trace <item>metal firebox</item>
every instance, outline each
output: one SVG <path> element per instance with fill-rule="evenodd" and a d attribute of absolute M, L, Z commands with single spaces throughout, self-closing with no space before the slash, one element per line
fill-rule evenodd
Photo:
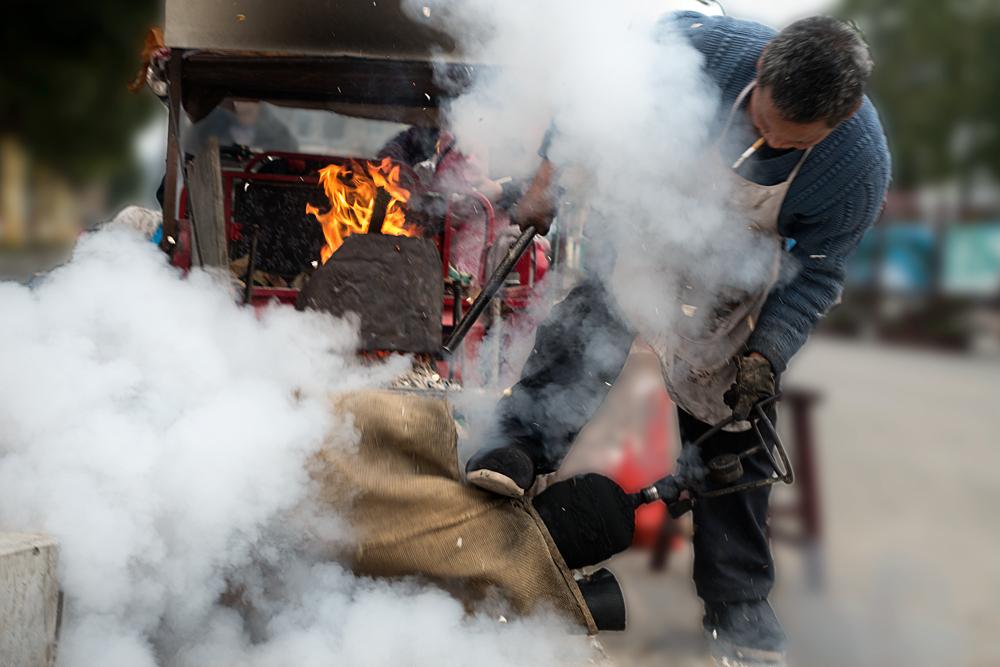
<path fill-rule="evenodd" d="M 484 247 L 475 282 L 486 287 L 504 284 L 503 277 L 486 280 L 486 252 L 497 235 L 492 205 L 478 191 L 429 191 L 407 185 L 414 195 L 406 214 L 424 238 L 352 234 L 325 264 L 312 271 L 324 242 L 323 231 L 305 205 L 323 209 L 327 200 L 316 173 L 327 165 L 346 162 L 351 158 L 275 151 L 255 155 L 244 147 L 221 147 L 210 139 L 191 162 L 184 160 L 180 139 L 183 114 L 195 123 L 227 100 L 250 100 L 429 127 L 440 125 L 439 110 L 492 67 L 486 62 L 469 62 L 459 45 L 439 28 L 439 17 L 432 8 L 413 9 L 399 0 L 327 3 L 275 3 L 268 0 L 247 0 L 236 6 L 222 0 L 166 0 L 164 42 L 168 55 L 159 50 L 151 72 L 166 85 L 169 114 L 162 248 L 182 270 L 197 266 L 232 272 L 245 282 L 244 302 L 258 308 L 271 299 L 341 315 L 355 313 L 360 321 L 362 351 L 403 351 L 461 360 L 452 354 L 494 292 L 480 290 L 474 302 L 467 283 L 451 277 L 454 205 L 465 201 L 481 207 L 486 216 Z M 503 298 L 513 312 L 524 311 L 534 283 L 534 252 L 520 262 L 521 287 L 505 288 Z M 483 324 L 469 341 L 482 338 Z M 515 253 L 505 265 L 509 269 L 518 260 Z M 450 334 L 447 348 L 441 348 L 444 333 Z M 449 282 L 449 296 L 443 295 L 445 281 Z"/>

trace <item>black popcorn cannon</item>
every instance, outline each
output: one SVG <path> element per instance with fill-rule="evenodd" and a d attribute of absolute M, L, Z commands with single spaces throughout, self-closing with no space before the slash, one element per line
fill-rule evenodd
<path fill-rule="evenodd" d="M 795 478 L 784 445 L 765 411 L 782 396 L 776 394 L 754 405 L 751 426 L 759 440 L 755 446 L 737 454 L 720 454 L 702 464 L 701 445 L 737 418 L 731 417 L 715 425 L 694 441 L 683 444 L 676 471 L 637 493 L 627 494 L 616 482 L 600 474 L 588 473 L 553 485 L 534 498 L 535 508 L 547 522 L 552 521 L 552 536 L 570 567 L 578 567 L 577 563 L 600 562 L 631 546 L 635 528 L 635 510 L 642 505 L 658 501 L 664 502 L 672 518 L 678 518 L 692 509 L 696 503 L 758 487 L 780 483 L 791 484 Z M 750 457 L 763 457 L 773 473 L 769 478 L 740 482 L 743 475 L 742 461 Z M 760 430 L 763 424 L 774 446 L 774 454 Z M 573 517 L 571 521 L 559 520 L 565 515 Z"/>

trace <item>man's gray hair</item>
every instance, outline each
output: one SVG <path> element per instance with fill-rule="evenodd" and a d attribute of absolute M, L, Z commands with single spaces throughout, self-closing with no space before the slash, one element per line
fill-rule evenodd
<path fill-rule="evenodd" d="M 834 127 L 853 113 L 860 102 L 873 64 L 868 48 L 856 30 L 834 18 L 818 16 L 797 21 L 780 32 L 768 45 L 762 57 L 758 77 L 758 85 L 769 89 L 773 105 L 784 120 L 795 123 L 811 123 L 824 120 L 829 127 Z"/>

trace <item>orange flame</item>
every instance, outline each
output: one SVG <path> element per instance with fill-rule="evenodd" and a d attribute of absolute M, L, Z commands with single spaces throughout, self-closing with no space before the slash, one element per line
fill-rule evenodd
<path fill-rule="evenodd" d="M 305 213 L 314 215 L 322 225 L 327 243 L 322 250 L 321 257 L 324 264 L 349 234 L 367 234 L 379 188 L 385 189 L 390 198 L 382 228 L 382 234 L 401 236 L 416 236 L 418 232 L 406 223 L 404 206 L 410 197 L 410 192 L 399 185 L 400 166 L 394 165 L 388 157 L 379 163 L 353 160 L 341 165 L 332 164 L 322 169 L 318 175 L 331 205 L 327 212 L 321 213 L 317 207 L 307 204 Z"/>

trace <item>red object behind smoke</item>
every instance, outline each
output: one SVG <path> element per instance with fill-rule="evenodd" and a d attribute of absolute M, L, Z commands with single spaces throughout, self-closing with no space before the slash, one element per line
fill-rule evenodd
<path fill-rule="evenodd" d="M 672 469 L 671 444 L 671 400 L 664 389 L 651 394 L 646 427 L 643 441 L 638 445 L 630 438 L 625 441 L 623 455 L 616 469 L 608 475 L 628 493 L 638 492 L 670 473 Z M 667 517 L 665 505 L 659 501 L 638 507 L 635 516 L 636 528 L 632 546 L 652 548 L 656 543 L 661 526 Z"/>

